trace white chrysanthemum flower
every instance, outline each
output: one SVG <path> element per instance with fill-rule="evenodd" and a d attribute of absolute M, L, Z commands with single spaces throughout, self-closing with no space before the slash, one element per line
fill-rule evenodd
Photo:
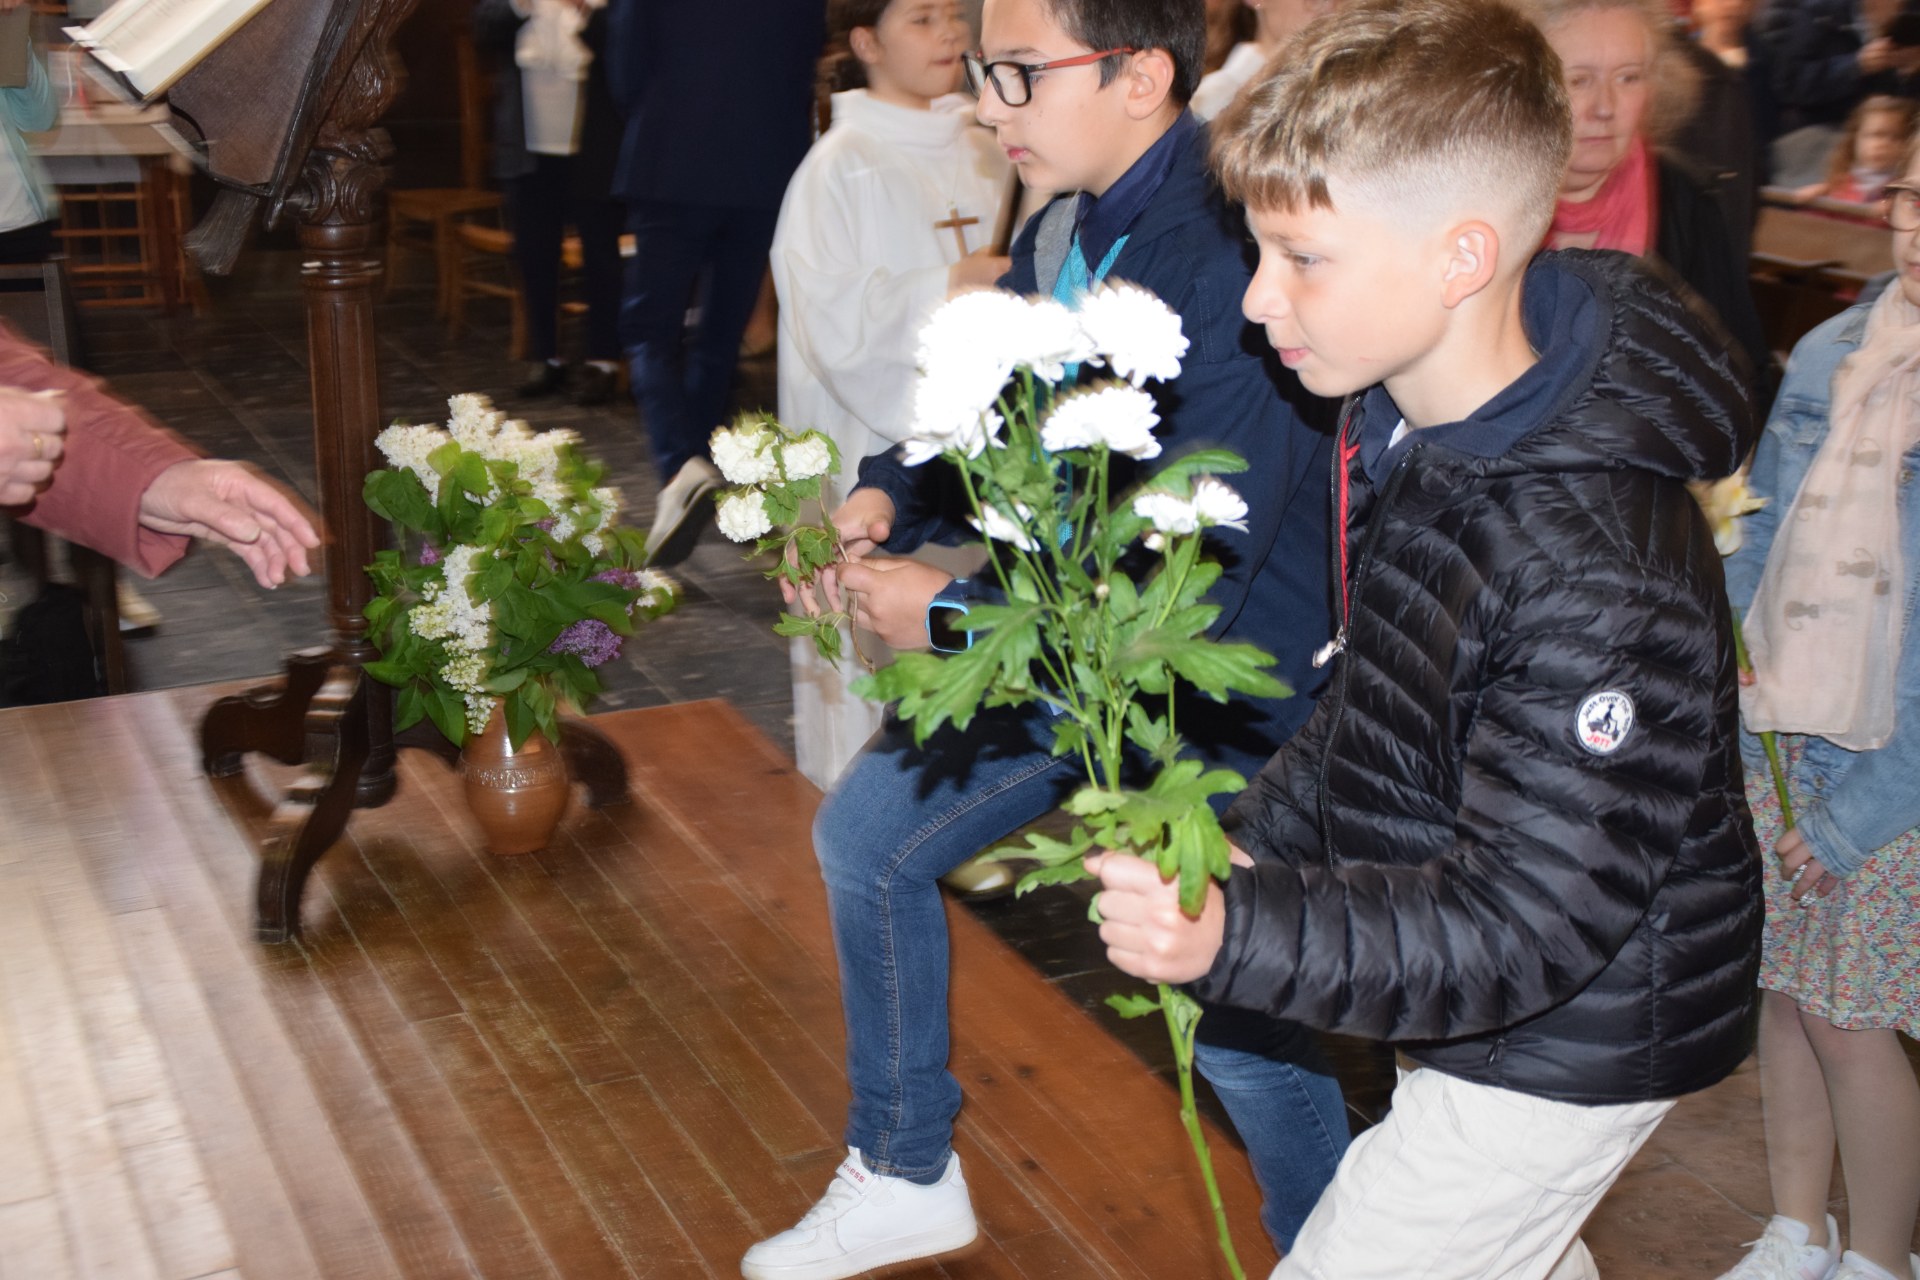
<path fill-rule="evenodd" d="M 779 474 L 775 451 L 775 436 L 758 423 L 737 428 L 718 428 L 711 434 L 710 447 L 714 463 L 729 483 L 736 485 L 755 485 L 778 479 Z"/>
<path fill-rule="evenodd" d="M 902 443 L 899 447 L 899 459 L 903 465 L 912 467 L 921 465 L 943 455 L 947 446 L 943 441 L 911 439 Z"/>
<path fill-rule="evenodd" d="M 1132 512 L 1151 523 L 1160 534 L 1182 535 L 1194 533 L 1199 526 L 1197 513 L 1190 502 L 1166 491 L 1149 491 L 1136 496 L 1132 504 Z"/>
<path fill-rule="evenodd" d="M 1036 376 L 1050 383 L 1058 383 L 1065 377 L 1067 365 L 1091 361 L 1096 353 L 1095 346 L 1076 314 L 1060 302 L 1049 299 L 1030 299 L 1017 324 L 1002 336 L 1002 351 L 1013 366 L 1031 369 Z"/>
<path fill-rule="evenodd" d="M 810 433 L 784 447 L 782 458 L 788 480 L 800 480 L 825 475 L 831 463 L 831 454 L 827 440 L 816 433 Z"/>
<path fill-rule="evenodd" d="M 763 495 L 758 490 L 742 489 L 728 492 L 719 500 L 716 510 L 716 522 L 721 532 L 735 542 L 750 542 L 765 535 L 774 527 L 766 512 Z"/>
<path fill-rule="evenodd" d="M 984 519 L 969 517 L 968 522 L 973 528 L 996 540 L 1007 542 L 1025 551 L 1038 551 L 1039 545 L 1020 525 L 995 506 L 988 504 L 983 509 Z M 1023 519 L 1031 519 L 1033 512 L 1023 504 L 1016 504 L 1015 511 Z"/>
<path fill-rule="evenodd" d="M 1138 389 L 1149 379 L 1170 380 L 1176 377 L 1190 341 L 1182 334 L 1181 318 L 1152 293 L 1131 284 L 1103 285 L 1081 300 L 1076 318 L 1097 354 L 1090 358 L 1104 363 Z"/>
<path fill-rule="evenodd" d="M 1133 500 L 1132 509 L 1136 515 L 1148 520 L 1160 535 L 1187 535 L 1205 527 L 1224 526 L 1245 531 L 1246 504 L 1234 490 L 1212 477 L 1203 477 L 1196 481 L 1191 499 L 1183 499 L 1169 492 L 1158 490 L 1142 493 Z M 1150 535 L 1146 540 L 1150 549 L 1159 550 L 1165 539 L 1157 546 Z"/>
<path fill-rule="evenodd" d="M 1162 449 L 1152 430 L 1159 421 L 1153 397 L 1140 390 L 1118 386 L 1111 386 L 1067 397 L 1056 406 L 1043 424 L 1040 435 L 1042 446 L 1053 454 L 1069 449 L 1104 446 L 1137 459 L 1148 459 L 1158 456 Z"/>
<path fill-rule="evenodd" d="M 1245 519 L 1248 514 L 1247 504 L 1233 488 L 1210 476 L 1203 476 L 1194 485 L 1191 503 L 1202 527 L 1221 526 L 1246 531 Z"/>

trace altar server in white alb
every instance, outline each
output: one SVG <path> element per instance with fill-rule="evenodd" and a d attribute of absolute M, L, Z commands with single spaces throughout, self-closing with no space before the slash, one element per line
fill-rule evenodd
<path fill-rule="evenodd" d="M 771 256 L 780 306 L 779 417 L 792 429 L 821 429 L 835 440 L 843 460 L 826 501 L 830 512 L 849 494 L 862 457 L 894 446 L 909 429 L 918 331 L 938 305 L 955 291 L 993 285 L 1010 263 L 989 248 L 1008 187 L 1008 161 L 990 133 L 975 124 L 972 100 L 954 92 L 961 78 L 960 56 L 971 34 L 958 0 L 832 0 L 826 75 L 834 86 L 831 125 L 806 156 L 786 192 Z M 851 693 L 846 685 L 864 669 L 849 655 L 839 671 L 818 658 L 809 639 L 800 638 L 792 648 L 797 755 L 802 773 L 826 788 L 879 723 L 880 708 Z M 862 634 L 859 643 L 869 658 L 884 652 L 877 638 Z"/>

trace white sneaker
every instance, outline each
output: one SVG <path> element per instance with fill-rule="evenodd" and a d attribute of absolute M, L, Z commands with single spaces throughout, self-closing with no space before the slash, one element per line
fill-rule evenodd
<path fill-rule="evenodd" d="M 1904 1280 L 1902 1278 L 1851 1250 L 1847 1250 L 1841 1257 L 1838 1268 L 1832 1275 L 1832 1280 Z M 1915 1280 L 1920 1280 L 1920 1255 L 1910 1255 L 1909 1267 Z"/>
<path fill-rule="evenodd" d="M 966 1246 L 975 1239 L 978 1229 L 957 1155 L 952 1155 L 939 1182 L 923 1187 L 902 1178 L 875 1174 L 864 1166 L 857 1149 L 850 1149 L 824 1196 L 790 1229 L 752 1246 L 742 1259 L 741 1274 L 749 1280 L 843 1280 L 881 1266 L 935 1255 Z"/>
<path fill-rule="evenodd" d="M 687 461 L 661 491 L 656 504 L 656 514 L 647 538 L 647 561 L 650 565 L 667 566 L 682 562 L 692 550 L 712 513 L 711 495 L 723 483 L 723 477 L 711 461 L 703 456 L 695 456 Z"/>
<path fill-rule="evenodd" d="M 1751 1243 L 1749 1251 L 1739 1264 L 1722 1275 L 1718 1280 L 1833 1280 L 1840 1263 L 1837 1222 L 1831 1214 L 1826 1217 L 1827 1245 L 1809 1245 L 1810 1228 L 1806 1223 L 1776 1214 L 1770 1220 L 1762 1237 Z"/>

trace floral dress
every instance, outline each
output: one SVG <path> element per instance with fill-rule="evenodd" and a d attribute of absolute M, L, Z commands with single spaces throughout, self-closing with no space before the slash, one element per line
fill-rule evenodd
<path fill-rule="evenodd" d="M 1774 850 L 1784 830 L 1777 795 L 1768 769 L 1749 770 L 1746 789 L 1762 854 L 1766 907 L 1760 986 L 1790 996 L 1805 1011 L 1845 1029 L 1896 1029 L 1920 1038 L 1920 828 L 1911 829 L 1880 849 L 1827 898 L 1809 894 L 1800 905 L 1792 900 Z M 1783 765 L 1798 761 L 1803 739 L 1783 738 Z M 1793 795 L 1796 811 L 1805 806 L 1807 796 Z"/>

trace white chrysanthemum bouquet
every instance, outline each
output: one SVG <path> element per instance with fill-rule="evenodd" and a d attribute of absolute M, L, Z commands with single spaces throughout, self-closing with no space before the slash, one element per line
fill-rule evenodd
<path fill-rule="evenodd" d="M 601 688 L 596 668 L 615 657 L 638 625 L 672 609 L 679 589 L 664 575 L 645 569 L 645 537 L 618 524 L 620 493 L 599 484 L 604 469 L 577 454 L 575 432 L 561 430 L 538 433 L 498 411 L 481 395 L 451 397 L 448 427 L 393 425 L 375 439 L 390 467 L 369 474 L 363 493 L 370 508 L 394 524 L 400 549 L 381 551 L 368 568 L 376 593 L 364 610 L 381 660 L 366 667 L 368 675 L 398 688 L 395 728 L 403 730 L 428 717 L 456 745 L 483 729 L 496 704 L 503 706 L 510 739 L 517 749 L 535 729 L 557 738 L 560 706 L 583 707 Z"/>
<path fill-rule="evenodd" d="M 981 707 L 1038 703 L 1055 712 L 1054 752 L 1081 758 L 1087 783 L 1065 806 L 1079 820 L 1067 840 L 1032 834 L 1013 856 L 1038 860 L 1019 889 L 1086 878 L 1082 858 L 1096 849 L 1122 849 L 1154 862 L 1180 885 L 1182 906 L 1198 914 L 1209 878 L 1229 874 L 1229 847 L 1209 800 L 1244 787 L 1241 776 L 1185 756 L 1174 710 L 1182 685 L 1222 702 L 1231 694 L 1281 698 L 1289 691 L 1264 670 L 1274 659 L 1249 644 L 1216 642 L 1206 634 L 1220 612 L 1205 596 L 1222 571 L 1204 548 L 1208 528 L 1245 528 L 1246 503 L 1215 474 L 1244 471 L 1245 461 L 1226 451 L 1194 451 L 1161 466 L 1157 403 L 1144 386 L 1177 377 L 1187 345 L 1178 316 L 1149 292 L 1124 284 L 1097 289 L 1074 308 L 999 292 L 962 294 L 937 312 L 922 334 L 912 436 L 902 447 L 906 462 L 956 467 L 1003 599 L 971 605 L 964 621 L 972 646 L 957 654 L 905 653 L 865 682 L 867 695 L 895 703 L 922 742 L 947 720 L 963 730 Z M 1183 1116 L 1205 1176 L 1224 1253 L 1239 1276 L 1193 1099 L 1190 1066 L 1199 1006 L 1164 984 L 1156 997 L 1117 997 L 1108 1002 L 1126 1017 L 1161 1010 L 1169 1025 L 1180 1070 Z M 1090 384 L 1077 379 L 1080 367 L 1104 369 L 1113 376 Z"/>
<path fill-rule="evenodd" d="M 745 413 L 732 426 L 714 430 L 709 449 L 716 466 L 731 487 L 716 494 L 716 525 L 731 541 L 755 543 L 755 552 L 779 552 L 768 578 L 783 579 L 799 591 L 809 590 L 820 571 L 844 558 L 842 547 L 823 505 L 819 524 L 799 523 L 799 513 L 805 502 L 824 502 L 826 478 L 840 467 L 839 451 L 831 439 L 817 430 L 793 432 L 765 413 Z M 830 662 L 839 660 L 843 629 L 852 623 L 848 612 L 823 610 L 813 617 L 782 613 L 775 629 L 782 636 L 812 636 L 819 653 Z"/>

